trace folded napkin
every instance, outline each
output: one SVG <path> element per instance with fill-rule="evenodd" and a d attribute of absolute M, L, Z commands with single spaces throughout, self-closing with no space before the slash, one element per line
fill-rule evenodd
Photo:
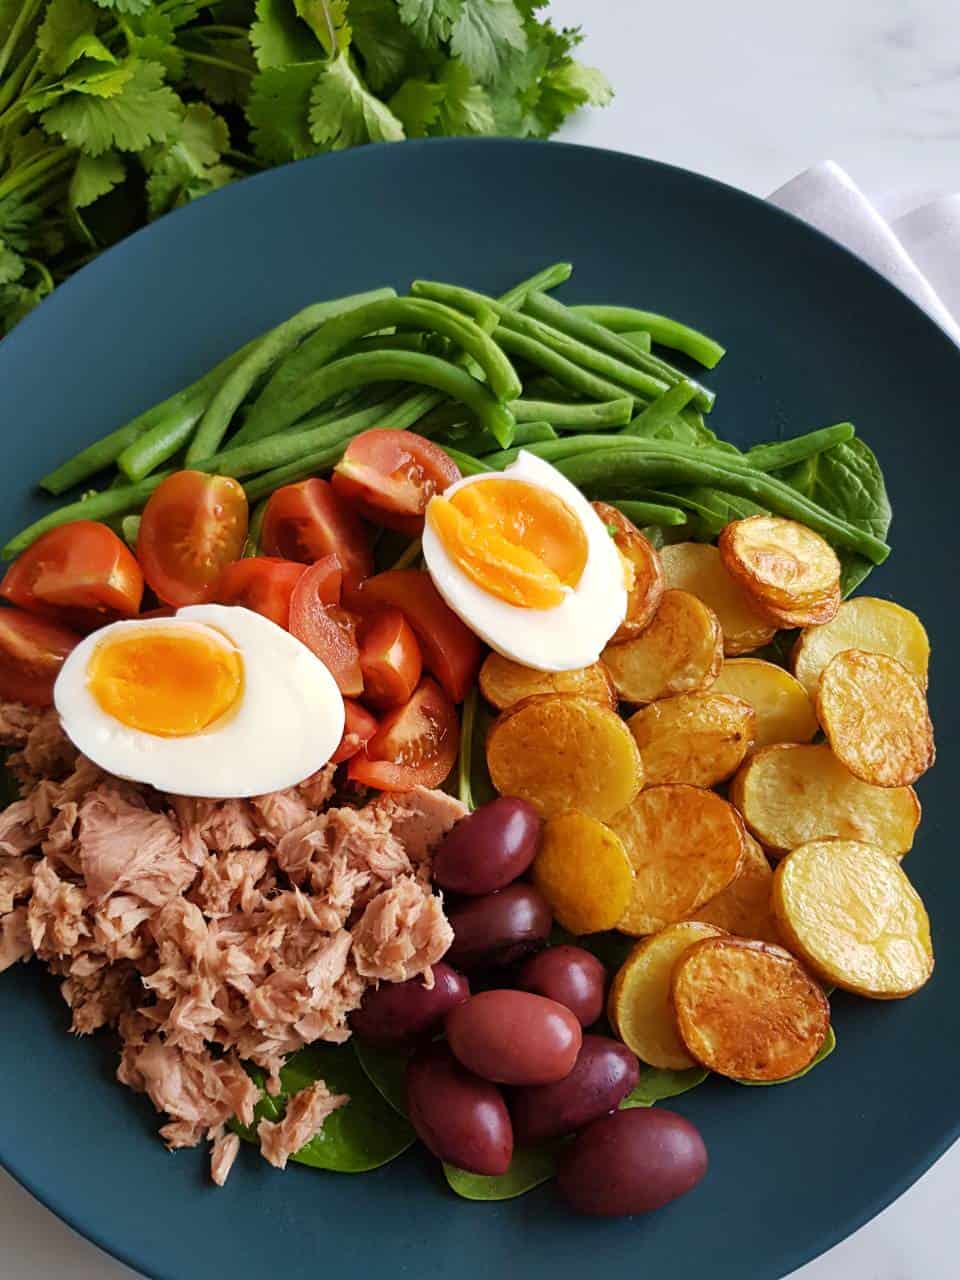
<path fill-rule="evenodd" d="M 924 205 L 888 222 L 844 170 L 830 160 L 807 170 L 771 194 L 770 201 L 800 217 L 838 241 L 876 269 L 922 307 L 959 345 L 960 333 L 960 194 L 947 196 Z"/>

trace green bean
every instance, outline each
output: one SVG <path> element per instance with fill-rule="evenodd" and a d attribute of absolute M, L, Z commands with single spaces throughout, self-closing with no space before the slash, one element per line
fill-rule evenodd
<path fill-rule="evenodd" d="M 245 558 L 253 558 L 259 556 L 263 524 L 267 507 L 267 499 L 263 498 L 254 505 L 249 517 L 248 530 L 243 554 Z"/>
<path fill-rule="evenodd" d="M 547 375 L 535 374 L 524 381 L 524 399 L 541 400 L 569 404 L 576 403 L 580 400 L 576 394 L 571 392 L 568 387 Z"/>
<path fill-rule="evenodd" d="M 497 340 L 505 350 L 535 364 L 572 390 L 594 401 L 600 401 L 623 398 L 625 388 L 597 375 L 560 355 L 542 343 L 512 330 L 502 328 L 497 331 Z M 644 407 L 648 401 L 629 392 L 635 403 Z"/>
<path fill-rule="evenodd" d="M 108 489 L 63 506 L 34 521 L 7 542 L 0 552 L 0 558 L 11 559 L 18 555 L 48 530 L 82 519 L 105 521 L 112 517 L 139 510 L 150 495 L 170 473 L 164 472 L 150 477 L 136 484 L 116 489 Z"/>
<path fill-rule="evenodd" d="M 377 408 L 383 410 L 394 402 L 401 393 L 408 394 L 408 389 L 397 383 L 384 383 L 352 393 L 335 397 L 334 402 L 327 407 L 310 414 L 289 425 L 283 429 L 283 433 L 300 432 L 338 420 L 361 410 Z M 236 442 L 235 437 L 228 442 L 231 448 Z"/>
<path fill-rule="evenodd" d="M 482 456 L 496 450 L 497 443 L 486 429 L 474 427 L 458 434 L 454 431 L 448 431 L 438 438 L 438 442 L 445 447 L 447 444 L 473 456 Z M 550 440 L 557 440 L 558 436 L 552 425 L 545 421 L 516 424 L 512 445 L 518 448 Z"/>
<path fill-rule="evenodd" d="M 497 469 L 490 466 L 484 461 L 475 458 L 453 447 L 441 445 L 444 451 L 457 465 L 464 476 L 482 474 L 495 471 Z"/>
<path fill-rule="evenodd" d="M 390 334 L 376 334 L 360 338 L 345 346 L 339 354 L 343 355 L 358 354 L 376 350 L 396 350 L 421 351 L 425 349 L 425 340 L 427 335 L 421 332 L 406 332 Z"/>
<path fill-rule="evenodd" d="M 683 510 L 675 506 L 640 500 L 618 500 L 611 503 L 638 527 L 652 525 L 677 527 L 686 523 L 686 516 Z"/>
<path fill-rule="evenodd" d="M 651 352 L 652 340 L 649 331 L 643 330 L 635 330 L 631 331 L 624 331 L 619 336 L 637 350 L 641 352 L 649 354 Z"/>
<path fill-rule="evenodd" d="M 573 307 L 574 311 L 616 332 L 620 332 L 641 329 L 648 331 L 655 343 L 682 352 L 708 369 L 713 369 L 725 353 L 725 348 L 706 334 L 680 322 L 656 313 L 623 306 L 595 305 L 580 305 Z"/>
<path fill-rule="evenodd" d="M 617 399 L 598 402 L 561 403 L 522 399 L 511 402 L 510 406 L 518 425 L 530 421 L 544 421 L 562 429 L 594 429 L 609 427 L 621 427 L 629 423 L 633 407 L 632 397 L 622 397 Z"/>
<path fill-rule="evenodd" d="M 416 429 L 419 434 L 428 434 L 431 438 L 458 428 L 464 431 L 476 430 L 476 422 L 472 414 L 460 403 L 448 401 L 443 401 L 416 423 Z"/>
<path fill-rule="evenodd" d="M 847 422 L 810 432 L 792 439 L 754 446 L 743 455 L 745 461 L 758 471 L 767 472 L 778 470 L 811 457 L 837 445 L 848 442 L 855 436 L 855 429 L 852 423 Z"/>
<path fill-rule="evenodd" d="M 656 430 L 678 415 L 693 399 L 696 393 L 695 383 L 682 381 L 673 387 L 661 397 L 650 404 L 624 429 L 623 435 L 640 436 L 653 436 Z"/>
<path fill-rule="evenodd" d="M 129 547 L 135 552 L 136 550 L 141 520 L 141 516 L 137 514 L 129 514 L 122 517 L 120 523 L 122 537 Z"/>
<path fill-rule="evenodd" d="M 422 541 L 419 537 L 412 540 L 398 558 L 390 567 L 392 569 L 402 569 L 411 567 L 417 561 L 421 554 L 422 550 Z"/>
<path fill-rule="evenodd" d="M 558 262 L 544 269 L 514 286 L 499 297 L 498 301 L 504 306 L 512 309 L 522 306 L 524 300 L 530 291 L 535 290 L 545 292 L 562 284 L 570 278 L 573 268 L 569 262 Z"/>

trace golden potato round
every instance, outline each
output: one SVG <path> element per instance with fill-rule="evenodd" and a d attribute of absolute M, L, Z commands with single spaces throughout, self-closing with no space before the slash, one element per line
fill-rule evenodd
<path fill-rule="evenodd" d="M 726 888 L 740 872 L 746 837 L 742 822 L 732 806 L 712 792 L 684 784 L 657 786 L 641 792 L 630 805 L 610 819 L 610 826 L 620 836 L 635 871 L 631 901 L 617 927 L 623 932 L 637 936 L 650 934 L 690 916 L 702 905 Z"/>
<path fill-rule="evenodd" d="M 746 762 L 730 784 L 730 802 L 736 806 L 750 830 L 770 854 L 781 855 L 812 840 L 840 838 L 867 841 L 897 856 L 910 850 L 920 818 L 920 806 L 913 788 L 884 788 L 872 786 L 851 774 L 826 744 L 806 745 L 783 744 L 756 751 Z"/>
<path fill-rule="evenodd" d="M 718 935 L 722 931 L 707 924 L 690 921 L 671 925 L 638 943 L 632 950 L 618 972 L 611 987 L 607 1007 L 608 1018 L 617 1035 L 642 1061 L 655 1068 L 680 1071 L 690 1069 L 696 1065 L 686 1050 L 678 1033 L 671 995 L 671 980 L 677 961 L 694 942 Z"/>
<path fill-rule="evenodd" d="M 881 999 L 901 998 L 915 992 L 930 978 L 934 964 L 928 917 L 923 902 L 896 860 L 875 846 L 855 841 L 815 841 L 796 848 L 778 867 L 774 879 L 774 908 L 786 941 L 825 981 L 860 995 Z"/>
<path fill-rule="evenodd" d="M 644 769 L 645 786 L 667 783 L 683 783 L 708 788 L 730 777 L 740 766 L 753 742 L 756 718 L 751 705 L 739 698 L 711 692 L 685 694 L 650 704 L 630 718 L 628 723 L 639 748 Z"/>
<path fill-rule="evenodd" d="M 531 697 L 501 713 L 491 727 L 486 744 L 487 765 L 494 786 L 500 794 L 525 798 L 547 818 L 575 810 L 604 822 L 630 803 L 642 785 L 642 765 L 636 744 L 625 722 L 611 709 L 579 696 L 550 694 Z"/>
<path fill-rule="evenodd" d="M 843 598 L 839 583 L 829 594 L 817 602 L 794 609 L 782 609 L 776 606 L 768 605 L 764 607 L 764 614 L 780 629 L 796 629 L 828 624 L 836 615 Z"/>
<path fill-rule="evenodd" d="M 550 905 L 557 922 L 571 933 L 581 935 L 612 929 L 618 922 L 630 901 L 634 876 L 632 865 L 618 836 L 602 823 L 582 813 L 572 812 L 548 819 L 544 825 L 541 847 L 532 867 L 534 883 Z"/>
<path fill-rule="evenodd" d="M 800 523 L 777 516 L 758 515 L 729 523 L 721 532 L 718 544 L 723 563 L 733 578 L 747 593 L 759 612 L 777 626 L 804 626 L 803 618 L 817 624 L 829 621 L 839 608 L 841 566 L 835 551 L 821 536 Z"/>
<path fill-rule="evenodd" d="M 729 886 L 698 909 L 690 919 L 713 925 L 734 935 L 782 945 L 783 940 L 773 911 L 772 900 L 773 872 L 764 852 L 755 839 L 748 835 L 746 840 L 744 858 L 739 874 Z"/>
<path fill-rule="evenodd" d="M 797 960 L 781 947 L 737 938 L 719 937 L 698 942 L 681 956 L 673 973 L 672 995 L 680 1037 L 691 1056 L 708 1069 L 738 1080 L 768 1082 L 790 1078 L 810 1065 L 822 1046 L 830 1026 L 830 1008 L 823 991 Z"/>
<path fill-rule="evenodd" d="M 757 658 L 736 658 L 725 661 L 710 692 L 729 694 L 742 699 L 752 706 L 756 715 L 754 749 L 781 743 L 805 743 L 811 741 L 819 729 L 813 705 L 805 689 L 796 678 L 779 666 Z"/>
<path fill-rule="evenodd" d="M 716 677 L 722 663 L 723 651 L 722 633 L 716 615 L 696 597 L 684 591 L 668 590 L 664 594 L 656 616 L 643 633 L 631 640 L 606 646 L 602 658 L 617 692 L 624 701 L 641 704 L 682 693 L 699 691 L 708 687 Z"/>
<path fill-rule="evenodd" d="M 630 568 L 632 581 L 628 593 L 626 618 L 612 638 L 613 643 L 634 637 L 644 630 L 655 616 L 664 592 L 664 575 L 659 554 L 638 528 L 617 508 L 609 504 L 597 501 L 591 504 L 604 523 L 611 531 L 615 544 Z"/>
<path fill-rule="evenodd" d="M 664 547 L 661 556 L 667 587 L 688 591 L 708 606 L 718 617 L 723 634 L 724 653 L 729 657 L 753 651 L 771 642 L 777 629 L 758 612 L 747 594 L 733 579 L 723 564 L 718 548 L 708 543 L 682 542 Z"/>
<path fill-rule="evenodd" d="M 827 664 L 836 654 L 848 649 L 885 654 L 900 661 L 923 688 L 927 687 L 930 646 L 926 631 L 916 614 L 890 601 L 869 597 L 857 597 L 841 603 L 833 620 L 821 626 L 807 628 L 799 638 L 792 654 L 793 672 L 811 698 L 815 697 L 821 674 Z"/>
<path fill-rule="evenodd" d="M 615 708 L 616 700 L 609 674 L 599 662 L 584 668 L 561 672 L 544 672 L 525 666 L 491 651 L 481 667 L 479 675 L 480 690 L 486 701 L 499 710 L 504 710 L 531 696 L 547 694 L 571 694 Z"/>
<path fill-rule="evenodd" d="M 818 717 L 836 757 L 858 778 L 873 785 L 890 788 L 905 786 L 917 780 L 935 761 L 933 730 L 924 692 L 902 664 L 886 655 L 846 649 L 831 659 L 820 677 L 817 699 Z"/>

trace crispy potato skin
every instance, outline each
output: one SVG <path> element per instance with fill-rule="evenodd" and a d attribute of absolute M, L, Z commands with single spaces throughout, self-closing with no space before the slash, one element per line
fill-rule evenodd
<path fill-rule="evenodd" d="M 612 505 L 598 501 L 590 504 L 601 519 L 613 532 L 613 540 L 621 554 L 631 566 L 633 573 L 633 582 L 628 594 L 628 602 L 625 620 L 612 638 L 611 644 L 637 636 L 651 622 L 659 607 L 665 587 L 663 568 L 659 554 L 644 535 L 625 515 Z"/>
<path fill-rule="evenodd" d="M 754 747 L 758 749 L 779 743 L 805 743 L 812 740 L 818 729 L 817 718 L 809 696 L 799 681 L 782 668 L 764 660 L 746 657 L 726 660 L 710 692 L 730 694 L 743 699 L 753 707 L 756 715 Z"/>
<path fill-rule="evenodd" d="M 813 841 L 794 850 L 778 867 L 774 879 L 774 908 L 787 945 L 826 981 L 854 993 L 878 999 L 902 998 L 918 990 L 932 975 L 934 961 L 928 917 L 923 902 L 896 860 L 876 847 L 857 841 Z"/>
<path fill-rule="evenodd" d="M 684 591 L 668 590 L 664 594 L 656 616 L 643 633 L 632 640 L 607 646 L 602 656 L 618 695 L 627 702 L 644 704 L 677 694 L 700 691 L 709 687 L 719 672 L 723 658 L 722 632 L 716 615 L 696 597 Z"/>
<path fill-rule="evenodd" d="M 730 804 L 712 792 L 684 784 L 655 786 L 638 794 L 633 803 L 614 816 L 609 824 L 621 839 L 633 865 L 635 877 L 630 904 L 617 926 L 623 932 L 637 936 L 645 936 L 686 918 L 728 886 L 738 876 L 744 854 L 746 834 L 738 814 Z"/>
<path fill-rule="evenodd" d="M 836 553 L 822 537 L 798 522 L 774 516 L 758 515 L 729 523 L 721 532 L 718 545 L 723 564 L 761 614 L 779 628 L 826 623 L 837 613 L 841 599 L 840 586 L 841 566 Z"/>
<path fill-rule="evenodd" d="M 815 698 L 821 674 L 829 661 L 837 654 L 848 649 L 885 654 L 900 661 L 923 688 L 927 688 L 930 645 L 926 631 L 916 614 L 890 601 L 871 597 L 859 596 L 841 603 L 834 619 L 825 625 L 806 629 L 795 644 L 791 659 L 794 674 L 811 698 Z"/>
<path fill-rule="evenodd" d="M 645 784 L 682 783 L 708 788 L 730 777 L 741 765 L 754 740 L 756 717 L 752 707 L 740 698 L 711 692 L 681 695 L 651 704 L 631 717 L 628 723 L 639 748 L 644 767 Z"/>
<path fill-rule="evenodd" d="M 722 931 L 706 923 L 687 921 L 671 925 L 638 943 L 632 950 L 618 972 L 611 987 L 607 1007 L 608 1017 L 617 1034 L 640 1059 L 653 1067 L 669 1070 L 687 1070 L 695 1065 L 679 1037 L 671 994 L 671 982 L 674 969 L 679 959 L 693 943 L 718 935 Z"/>
<path fill-rule="evenodd" d="M 783 938 L 774 913 L 772 901 L 773 871 L 761 847 L 754 838 L 748 835 L 742 867 L 736 879 L 724 890 L 699 908 L 691 919 L 710 924 L 737 936 L 783 945 Z"/>
<path fill-rule="evenodd" d="M 774 606 L 766 606 L 764 610 L 766 616 L 780 629 L 794 629 L 827 624 L 835 617 L 842 600 L 842 594 L 839 584 L 833 591 L 817 603 L 795 609 L 781 609 Z"/>
<path fill-rule="evenodd" d="M 610 708 L 580 697 L 550 694 L 530 697 L 503 712 L 491 727 L 485 748 L 491 780 L 500 794 L 526 798 L 546 819 L 574 810 L 604 822 L 630 803 L 643 783 L 641 757 L 627 725 Z"/>
<path fill-rule="evenodd" d="M 747 760 L 730 784 L 729 797 L 751 832 L 772 856 L 780 856 L 814 839 L 850 839 L 867 841 L 897 856 L 909 851 L 920 819 L 920 804 L 912 788 L 878 788 L 855 778 L 826 744 L 782 744 L 758 750 Z"/>
<path fill-rule="evenodd" d="M 724 653 L 729 657 L 750 652 L 769 643 L 776 633 L 776 627 L 760 614 L 748 595 L 727 571 L 717 547 L 706 543 L 684 542 L 663 547 L 661 556 L 667 587 L 688 591 L 709 607 L 718 617 L 723 634 Z"/>
<path fill-rule="evenodd" d="M 479 682 L 481 692 L 488 703 L 498 710 L 504 710 L 531 696 L 550 694 L 570 694 L 591 700 L 614 709 L 616 705 L 616 698 L 609 675 L 599 662 L 585 668 L 562 672 L 542 672 L 525 666 L 495 653 L 490 653 L 480 669 Z"/>
<path fill-rule="evenodd" d="M 720 936 L 698 942 L 681 956 L 673 973 L 672 993 L 679 1034 L 690 1055 L 704 1066 L 720 1074 L 740 1080 L 773 1081 L 789 1078 L 808 1067 L 819 1051 L 829 1030 L 830 1008 L 822 989 L 797 960 L 782 948 L 759 942 Z"/>
<path fill-rule="evenodd" d="M 582 813 L 567 813 L 547 820 L 544 826 L 541 847 L 532 867 L 534 884 L 550 905 L 557 921 L 571 933 L 579 935 L 611 929 L 617 924 L 631 898 L 634 875 L 632 865 L 618 836 L 602 823 Z"/>
<path fill-rule="evenodd" d="M 893 657 L 856 650 L 843 650 L 830 660 L 820 678 L 817 697 L 818 717 L 836 757 L 858 778 L 876 786 L 892 788 L 912 784 L 934 764 L 935 756 L 933 729 L 924 692 L 904 666 Z"/>

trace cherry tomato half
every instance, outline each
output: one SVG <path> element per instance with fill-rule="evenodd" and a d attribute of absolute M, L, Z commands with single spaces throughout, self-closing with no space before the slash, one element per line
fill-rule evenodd
<path fill-rule="evenodd" d="M 186 469 L 169 476 L 151 495 L 142 514 L 137 546 L 137 555 L 147 582 L 163 602 L 179 607 L 212 601 L 224 569 L 241 556 L 247 533 L 248 507 L 243 487 L 234 479 Z"/>
<path fill-rule="evenodd" d="M 364 748 L 377 731 L 378 725 L 376 718 L 359 703 L 349 698 L 344 698 L 345 726 L 341 743 L 331 757 L 331 762 L 336 764 L 350 759 Z"/>
<path fill-rule="evenodd" d="M 143 594 L 144 581 L 140 566 L 124 542 L 105 524 L 81 519 L 51 530 L 44 534 L 16 559 L 7 571 L 0 586 L 0 594 L 12 604 L 81 631 L 89 631 L 120 618 L 130 618 L 137 614 Z"/>
<path fill-rule="evenodd" d="M 414 536 L 422 532 L 426 507 L 431 498 L 462 478 L 458 467 L 439 446 L 413 432 L 380 428 L 364 432 L 351 442 L 333 474 L 332 483 L 336 493 L 351 503 L 360 514 L 378 524 Z"/>
<path fill-rule="evenodd" d="M 338 558 L 331 555 L 319 560 L 304 572 L 293 591 L 290 602 L 289 628 L 292 634 L 303 643 L 328 667 L 343 695 L 357 697 L 364 690 L 357 636 L 357 617 L 332 602 L 339 598 L 340 570 Z"/>
<path fill-rule="evenodd" d="M 286 630 L 289 625 L 291 595 L 296 585 L 307 570 L 303 564 L 272 557 L 252 557 L 239 560 L 227 566 L 217 585 L 215 596 L 217 602 L 230 605 L 240 605 L 261 614 Z"/>
<path fill-rule="evenodd" d="M 79 635 L 57 624 L 15 608 L 1 608 L 0 613 L 0 698 L 42 707 L 52 705 L 54 683 L 66 657 L 81 639 Z"/>
<path fill-rule="evenodd" d="M 368 742 L 365 750 L 352 758 L 348 766 L 348 777 L 352 780 L 383 791 L 403 791 L 417 786 L 436 787 L 447 777 L 456 760 L 459 743 L 459 727 L 456 711 L 450 700 L 434 680 L 425 677 L 409 702 L 384 716 L 377 733 Z"/>
<path fill-rule="evenodd" d="M 373 564 L 371 532 L 325 480 L 315 478 L 278 489 L 270 498 L 265 512 L 261 533 L 261 546 L 265 554 L 310 564 L 332 553 L 339 558 L 345 580 L 355 585 L 372 572 Z"/>
<path fill-rule="evenodd" d="M 420 647 L 413 631 L 400 609 L 385 608 L 376 612 L 363 622 L 360 632 L 360 662 L 364 685 L 364 697 L 370 705 L 380 708 L 397 707 L 408 701 L 417 687 L 422 673 L 422 660 Z"/>

